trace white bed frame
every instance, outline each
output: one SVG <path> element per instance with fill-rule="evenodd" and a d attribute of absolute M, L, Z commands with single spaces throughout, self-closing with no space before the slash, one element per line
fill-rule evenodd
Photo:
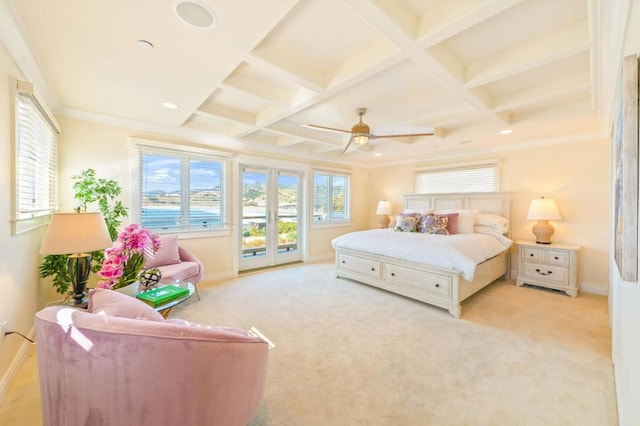
<path fill-rule="evenodd" d="M 351 279 L 436 306 L 447 309 L 454 318 L 461 318 L 461 302 L 502 276 L 509 278 L 509 249 L 478 265 L 472 281 L 465 280 L 458 271 L 348 249 L 336 248 L 336 277 Z M 510 197 L 508 192 L 485 192 L 479 193 L 418 194 L 405 195 L 405 209 L 411 209 L 416 211 L 454 209 L 476 209 L 484 213 L 491 213 L 510 218 Z"/>

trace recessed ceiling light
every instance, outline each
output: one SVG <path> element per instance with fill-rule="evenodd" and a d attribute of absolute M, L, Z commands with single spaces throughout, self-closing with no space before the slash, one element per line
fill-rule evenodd
<path fill-rule="evenodd" d="M 382 153 L 377 152 L 373 154 L 375 157 L 379 157 L 383 155 Z"/>
<path fill-rule="evenodd" d="M 181 20 L 188 25 L 200 29 L 207 29 L 213 27 L 217 21 L 214 12 L 205 4 L 196 0 L 176 0 L 174 3 L 174 11 Z"/>
<path fill-rule="evenodd" d="M 504 135 L 512 133 L 514 131 L 511 129 L 505 129 L 498 132 L 502 135 Z"/>
<path fill-rule="evenodd" d="M 154 47 L 152 43 L 146 40 L 140 39 L 142 40 L 138 40 L 137 43 L 138 47 L 142 48 L 143 49 L 153 49 L 153 47 Z"/>
<path fill-rule="evenodd" d="M 161 104 L 164 108 L 171 109 L 177 109 L 178 107 L 179 106 L 175 104 L 170 102 L 162 102 Z"/>

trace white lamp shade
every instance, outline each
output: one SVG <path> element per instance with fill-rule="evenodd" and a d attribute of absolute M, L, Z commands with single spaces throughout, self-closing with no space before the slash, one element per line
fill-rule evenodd
<path fill-rule="evenodd" d="M 96 251 L 104 249 L 111 246 L 112 242 L 105 221 L 101 212 L 91 212 L 89 213 L 56 213 L 52 214 L 51 219 L 40 249 L 40 254 L 49 255 L 56 255 L 71 254 Z"/>
<path fill-rule="evenodd" d="M 532 200 L 526 219 L 529 220 L 561 220 L 561 216 L 553 199 L 540 198 Z"/>
<path fill-rule="evenodd" d="M 376 211 L 376 215 L 391 215 L 392 213 L 392 208 L 391 203 L 390 201 L 382 200 L 384 201 L 379 201 L 377 207 Z"/>

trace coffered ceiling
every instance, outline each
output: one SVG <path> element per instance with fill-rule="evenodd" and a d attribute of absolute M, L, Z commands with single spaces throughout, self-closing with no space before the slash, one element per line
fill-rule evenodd
<path fill-rule="evenodd" d="M 582 140 L 605 134 L 599 78 L 598 0 L 201 0 L 216 16 L 215 26 L 203 29 L 190 26 L 178 18 L 173 0 L 7 0 L 9 16 L 15 21 L 51 91 L 56 113 L 124 124 L 159 133 L 178 136 L 217 147 L 269 155 L 372 166 L 419 159 L 425 160 L 534 144 L 548 144 Z M 303 123 L 349 130 L 357 121 L 356 108 L 368 108 L 363 120 L 378 134 L 434 132 L 433 136 L 371 140 L 368 145 L 342 154 L 350 134 L 302 127 Z M 177 109 L 163 108 L 161 102 L 175 103 Z M 154 48 L 141 48 L 140 39 L 149 42 Z"/>

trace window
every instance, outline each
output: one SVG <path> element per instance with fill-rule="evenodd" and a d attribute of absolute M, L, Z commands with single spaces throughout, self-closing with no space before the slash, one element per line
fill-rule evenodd
<path fill-rule="evenodd" d="M 44 104 L 35 93 L 32 84 L 18 81 L 15 102 L 15 192 L 13 232 L 19 233 L 39 225 L 37 218 L 45 216 L 57 209 L 57 137 L 59 130 L 57 123 Z"/>
<path fill-rule="evenodd" d="M 137 177 L 140 182 L 136 185 L 139 193 L 134 206 L 134 215 L 142 226 L 160 233 L 193 232 L 230 229 L 230 194 L 228 189 L 230 181 L 230 165 L 228 160 L 203 150 L 188 149 L 182 151 L 138 144 L 134 150 Z"/>
<path fill-rule="evenodd" d="M 470 163 L 425 169 L 416 171 L 414 179 L 414 193 L 443 193 L 466 192 L 490 192 L 499 190 L 499 161 L 493 159 L 493 161 L 478 163 Z"/>
<path fill-rule="evenodd" d="M 313 172 L 313 222 L 336 223 L 350 221 L 350 211 L 349 176 L 344 174 L 339 174 L 328 172 Z"/>

